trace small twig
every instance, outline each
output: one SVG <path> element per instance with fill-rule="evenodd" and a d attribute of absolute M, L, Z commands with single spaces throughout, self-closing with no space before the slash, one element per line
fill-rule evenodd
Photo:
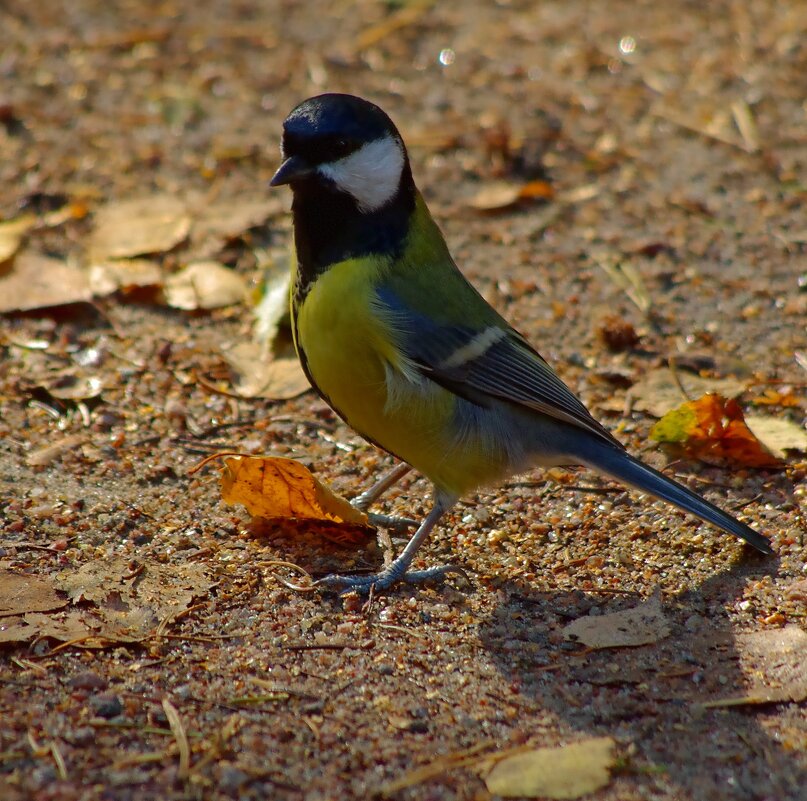
<path fill-rule="evenodd" d="M 405 627 L 393 624 L 383 623 L 374 624 L 379 628 L 403 633 L 416 639 L 425 640 L 429 639 L 425 634 Z"/>
<path fill-rule="evenodd" d="M 376 24 L 364 29 L 356 38 L 354 46 L 357 52 L 377 44 L 391 34 L 415 23 L 434 4 L 436 0 L 416 0 L 401 7 L 380 23 Z"/>
<path fill-rule="evenodd" d="M 12 656 L 11 655 L 10 661 L 19 667 L 24 670 L 31 670 L 42 675 L 46 675 L 49 671 L 42 666 L 28 660 Z"/>
<path fill-rule="evenodd" d="M 740 133 L 746 152 L 751 153 L 757 152 L 760 147 L 759 132 L 751 110 L 749 106 L 743 99 L 734 101 L 731 105 L 731 110 L 734 121 Z"/>
<path fill-rule="evenodd" d="M 177 709 L 167 697 L 162 700 L 162 706 L 172 732 L 175 738 L 179 754 L 178 778 L 184 780 L 188 777 L 190 769 L 190 749 L 186 733 Z"/>
<path fill-rule="evenodd" d="M 133 567 L 130 572 L 120 577 L 124 581 L 129 581 L 134 579 L 145 571 L 145 563 L 140 562 Z"/>
<path fill-rule="evenodd" d="M 164 751 L 130 755 L 117 760 L 112 765 L 113 770 L 121 770 L 133 766 L 155 762 L 160 762 L 173 756 L 173 748 L 169 748 Z M 169 730 L 167 733 L 172 734 Z"/>
<path fill-rule="evenodd" d="M 0 542 L 0 547 L 4 548 L 27 549 L 41 550 L 56 553 L 61 553 L 61 551 L 51 546 L 46 546 L 36 543 L 28 541 L 15 542 L 13 541 Z"/>
<path fill-rule="evenodd" d="M 349 649 L 366 650 L 372 647 L 372 642 L 367 641 L 360 643 L 340 641 L 335 641 L 324 643 L 297 643 L 285 645 L 283 649 L 294 651 L 329 650 L 342 650 Z"/>
<path fill-rule="evenodd" d="M 322 700 L 321 696 L 292 688 L 282 686 L 278 686 L 276 682 L 269 681 L 258 677 L 250 676 L 248 678 L 250 682 L 258 686 L 271 692 L 280 693 L 299 698 L 309 700 Z"/>
<path fill-rule="evenodd" d="M 470 748 L 455 752 L 436 758 L 431 762 L 409 771 L 402 777 L 396 780 L 388 782 L 378 788 L 378 793 L 383 796 L 391 796 L 402 790 L 422 783 L 438 776 L 448 771 L 468 765 L 475 764 L 480 761 L 480 753 L 493 748 L 496 743 L 492 740 L 486 740 Z"/>
<path fill-rule="evenodd" d="M 240 426 L 252 424 L 261 419 L 257 416 L 251 416 L 230 421 L 218 423 L 205 428 L 200 428 L 192 433 L 195 439 L 205 439 L 223 430 L 231 428 L 236 428 Z"/>
<path fill-rule="evenodd" d="M 311 593 L 316 591 L 315 583 L 311 574 L 303 568 L 293 563 L 280 560 L 265 561 L 260 564 L 263 566 L 272 566 L 285 567 L 296 571 L 308 578 L 310 583 L 308 586 L 298 585 L 285 579 L 273 572 L 270 574 L 274 579 L 287 588 L 298 592 Z"/>
<path fill-rule="evenodd" d="M 671 373 L 673 379 L 679 390 L 686 401 L 691 402 L 692 398 L 684 387 L 675 363 L 675 357 L 670 357 L 668 361 L 668 367 Z"/>
<path fill-rule="evenodd" d="M 739 503 L 734 504 L 733 508 L 735 512 L 743 509 L 759 500 L 763 497 L 764 493 L 759 493 L 747 500 Z"/>
<path fill-rule="evenodd" d="M 202 375 L 197 372 L 195 376 L 196 380 L 196 383 L 213 394 L 241 401 L 248 401 L 257 402 L 265 399 L 260 398 L 251 398 L 219 388 L 214 384 L 205 379 Z"/>
<path fill-rule="evenodd" d="M 60 751 L 55 741 L 51 741 L 49 745 L 52 756 L 56 766 L 59 777 L 63 780 L 67 780 L 68 776 L 65 763 Z"/>

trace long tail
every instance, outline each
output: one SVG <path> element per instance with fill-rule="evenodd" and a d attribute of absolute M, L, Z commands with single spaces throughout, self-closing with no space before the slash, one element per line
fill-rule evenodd
<path fill-rule="evenodd" d="M 761 552 L 767 554 L 773 553 L 768 539 L 689 489 L 606 442 L 592 440 L 587 441 L 586 453 L 577 455 L 581 463 L 590 468 L 607 475 L 638 490 L 649 493 L 674 505 L 744 540 Z"/>

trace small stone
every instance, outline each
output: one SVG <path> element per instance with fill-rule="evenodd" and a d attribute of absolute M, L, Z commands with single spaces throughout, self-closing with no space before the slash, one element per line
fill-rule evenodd
<path fill-rule="evenodd" d="M 104 693 L 92 696 L 89 700 L 89 704 L 92 710 L 99 716 L 108 719 L 121 715 L 123 711 L 123 705 L 119 697 L 110 693 Z"/>
<path fill-rule="evenodd" d="M 696 631 L 700 628 L 702 621 L 701 616 L 694 614 L 689 616 L 685 622 L 684 627 L 687 631 L 692 632 Z"/>
<path fill-rule="evenodd" d="M 65 739 L 71 744 L 76 747 L 86 747 L 94 743 L 97 737 L 95 729 L 89 726 L 83 726 L 65 736 Z"/>
<path fill-rule="evenodd" d="M 234 765 L 226 765 L 221 768 L 219 783 L 219 788 L 224 792 L 230 794 L 236 794 L 249 782 L 251 778 L 249 774 Z"/>
<path fill-rule="evenodd" d="M 105 689 L 107 686 L 107 681 L 97 673 L 90 671 L 85 671 L 74 675 L 67 682 L 68 686 L 74 689 L 95 690 Z"/>

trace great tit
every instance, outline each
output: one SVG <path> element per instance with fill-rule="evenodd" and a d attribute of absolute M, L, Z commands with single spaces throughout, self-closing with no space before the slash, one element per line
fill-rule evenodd
<path fill-rule="evenodd" d="M 337 414 L 366 439 L 404 462 L 357 499 L 364 509 L 413 467 L 433 482 L 433 506 L 399 556 L 384 570 L 369 576 L 326 576 L 319 584 L 352 590 L 384 589 L 399 581 L 417 582 L 445 575 L 454 566 L 409 570 L 416 552 L 441 518 L 464 494 L 534 467 L 583 465 L 677 506 L 741 538 L 766 555 L 773 552 L 767 539 L 687 488 L 634 458 L 590 413 L 523 336 L 513 329 L 477 292 L 455 265 L 443 236 L 414 183 L 406 148 L 398 129 L 380 107 L 353 95 L 329 93 L 309 98 L 292 110 L 283 124 L 281 164 L 270 185 L 291 185 L 294 240 L 290 302 L 295 348 L 312 386 Z"/>

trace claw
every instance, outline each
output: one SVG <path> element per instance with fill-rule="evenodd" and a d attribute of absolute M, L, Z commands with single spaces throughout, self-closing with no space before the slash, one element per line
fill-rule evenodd
<path fill-rule="evenodd" d="M 401 532 L 407 531 L 412 528 L 416 528 L 419 524 L 416 520 L 409 518 L 397 516 L 393 516 L 376 513 L 368 513 L 368 518 L 370 523 L 377 528 L 385 528 Z"/>

